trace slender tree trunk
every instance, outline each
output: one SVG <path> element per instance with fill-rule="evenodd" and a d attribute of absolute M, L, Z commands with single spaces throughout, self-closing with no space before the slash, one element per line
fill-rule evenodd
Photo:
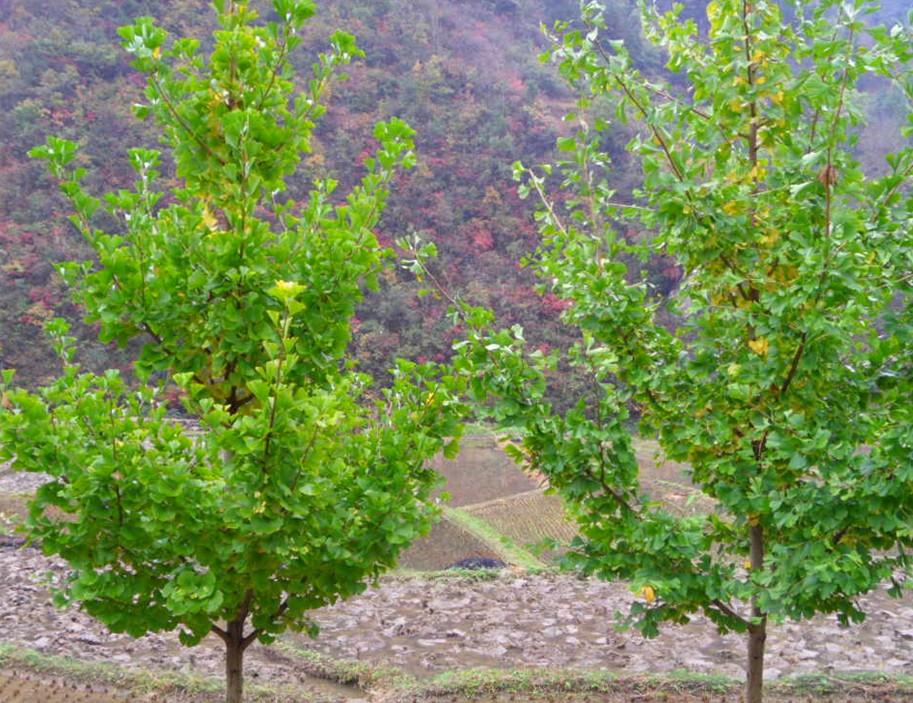
<path fill-rule="evenodd" d="M 244 619 L 238 618 L 228 623 L 226 630 L 227 637 L 224 638 L 226 645 L 226 703 L 243 703 L 243 658 L 245 646 L 243 634 L 244 625 L 246 614 Z"/>
<path fill-rule="evenodd" d="M 751 621 L 748 628 L 748 656 L 746 690 L 746 703 L 763 703 L 763 694 L 764 658 L 765 653 L 767 616 L 760 608 L 756 596 L 751 602 Z M 762 525 L 751 525 L 750 530 L 750 561 L 752 571 L 759 571 L 763 568 L 764 552 L 764 534 Z"/>
<path fill-rule="evenodd" d="M 212 631 L 222 639 L 226 646 L 226 703 L 243 703 L 243 658 L 246 648 L 256 639 L 258 630 L 254 630 L 245 637 L 244 628 L 249 613 L 253 594 L 249 591 L 240 607 L 236 616 L 226 624 L 225 630 L 213 624 Z"/>
<path fill-rule="evenodd" d="M 749 625 L 748 633 L 748 667 L 746 687 L 746 703 L 762 703 L 763 697 L 763 685 L 764 661 L 766 638 L 766 628 L 767 620 L 766 616 L 761 616 L 761 623 Z"/>

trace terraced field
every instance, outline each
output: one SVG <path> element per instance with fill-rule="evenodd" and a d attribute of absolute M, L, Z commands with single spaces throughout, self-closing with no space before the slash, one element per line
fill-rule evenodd
<path fill-rule="evenodd" d="M 464 511 L 490 525 L 497 532 L 521 547 L 534 549 L 546 539 L 551 539 L 566 544 L 570 542 L 576 533 L 576 529 L 570 521 L 560 498 L 553 495 L 546 495 L 540 488 L 534 490 L 465 507 Z"/>
<path fill-rule="evenodd" d="M 473 436 L 465 439 L 459 458 L 453 461 L 437 460 L 435 466 L 447 481 L 443 490 L 450 494 L 450 508 L 428 537 L 420 541 L 404 554 L 400 561 L 402 567 L 412 570 L 439 570 L 465 558 L 494 558 L 514 564 L 517 553 L 505 548 L 505 541 L 510 547 L 537 554 L 527 556 L 545 565 L 553 563 L 556 553 L 552 551 L 541 552 L 536 547 L 546 539 L 567 545 L 577 532 L 559 497 L 544 493 L 542 480 L 527 474 L 504 453 L 495 438 L 487 436 Z M 655 500 L 663 501 L 671 511 L 681 514 L 708 510 L 710 502 L 689 486 L 683 465 L 663 459 L 657 443 L 651 440 L 639 440 L 635 447 L 641 469 L 644 490 Z M 473 520 L 483 523 L 482 529 L 471 529 Z"/>

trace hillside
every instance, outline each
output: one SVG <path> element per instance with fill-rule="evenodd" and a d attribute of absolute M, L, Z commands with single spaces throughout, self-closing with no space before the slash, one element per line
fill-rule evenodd
<path fill-rule="evenodd" d="M 397 114 L 418 130 L 419 166 L 396 182 L 379 234 L 391 247 L 396 237 L 415 233 L 439 246 L 436 274 L 451 294 L 494 308 L 503 325 L 523 324 L 534 349 L 564 345 L 569 335 L 557 320 L 564 303 L 550 294 L 538 295 L 533 276 L 519 262 L 534 250 L 538 239 L 530 202 L 519 200 L 509 164 L 555 160 L 554 144 L 572 99 L 554 71 L 537 59 L 546 46 L 539 25 L 577 16 L 577 0 L 385 0 L 371 3 L 339 0 L 319 4 L 303 48 L 295 56 L 302 81 L 330 33 L 339 27 L 356 35 L 367 56 L 350 70 L 350 80 L 335 91 L 312 152 L 292 185 L 300 193 L 315 176 L 334 175 L 344 186 L 354 181 L 370 148 L 373 123 Z M 40 166 L 25 154 L 51 134 L 81 141 L 90 181 L 99 193 L 128 184 L 127 147 L 156 145 L 155 129 L 132 118 L 131 105 L 138 100 L 144 84 L 118 45 L 117 28 L 137 15 L 153 15 L 168 31 L 206 39 L 213 28 L 208 4 L 174 0 L 38 0 L 28 3 L 0 2 L 0 368 L 18 368 L 20 382 L 30 386 L 54 376 L 57 368 L 41 327 L 54 314 L 79 319 L 52 267 L 57 261 L 86 259 L 88 251 L 66 219 L 67 208 Z M 353 350 L 363 369 L 381 377 L 391 355 L 444 359 L 457 331 L 446 316 L 447 299 L 430 296 L 419 298 L 410 273 L 391 272 L 359 311 Z M 876 89 L 866 101 L 871 123 L 862 159 L 876 163 L 900 142 L 896 95 Z M 640 38 L 633 0 L 607 2 L 608 31 L 626 41 L 640 66 L 649 73 L 661 71 L 662 59 Z M 78 329 L 83 362 L 90 367 L 113 366 L 128 368 L 132 354 L 101 348 L 91 329 Z M 680 271 L 659 256 L 647 265 L 649 278 L 660 294 L 674 289 Z M 639 176 L 626 170 L 621 148 L 629 135 L 621 130 L 610 148 L 616 161 L 615 187 L 629 193 Z M 893 22 L 903 16 L 902 2 L 890 1 L 879 19 Z M 685 13 L 700 20 L 707 2 L 686 2 Z M 267 0 L 250 3 L 268 14 Z"/>
<path fill-rule="evenodd" d="M 345 185 L 356 178 L 372 141 L 373 123 L 395 114 L 406 119 L 418 130 L 419 167 L 398 182 L 380 233 L 385 244 L 412 231 L 439 244 L 439 273 L 453 293 L 500 308 L 506 323 L 523 322 L 549 336 L 559 305 L 533 293 L 531 277 L 518 269 L 518 259 L 536 245 L 529 205 L 519 202 L 508 171 L 513 160 L 538 161 L 549 157 L 567 99 L 552 72 L 536 62 L 543 45 L 538 24 L 573 14 L 575 2 L 488 0 L 359 3 L 347 0 L 322 5 L 296 58 L 301 79 L 333 30 L 340 28 L 355 34 L 368 57 L 350 70 L 350 80 L 337 89 L 319 131 L 319 138 L 292 188 L 304 192 L 312 178 L 331 174 Z M 143 84 L 118 44 L 116 29 L 138 14 L 149 14 L 170 31 L 205 38 L 213 30 L 209 4 L 172 0 L 141 2 L 44 0 L 31 3 L 0 2 L 0 340 L 0 366 L 18 368 L 20 382 L 34 384 L 56 373 L 42 330 L 43 321 L 56 314 L 78 319 L 52 269 L 54 262 L 87 258 L 86 248 L 66 220 L 66 207 L 40 166 L 25 153 L 50 134 L 81 141 L 92 185 L 100 192 L 128 184 L 127 147 L 156 145 L 154 128 L 134 121 L 130 106 L 139 100 Z M 408 275 L 391 275 L 360 316 L 357 352 L 368 370 L 395 351 L 411 356 L 444 354 L 452 335 L 442 300 L 416 298 Z M 89 329 L 79 333 L 85 363 L 126 366 L 129 356 L 100 349 Z M 268 1 L 251 3 L 268 13 Z"/>

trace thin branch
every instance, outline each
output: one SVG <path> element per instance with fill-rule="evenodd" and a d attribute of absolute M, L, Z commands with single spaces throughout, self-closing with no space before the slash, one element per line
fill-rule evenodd
<path fill-rule="evenodd" d="M 713 116 L 697 107 L 693 103 L 689 103 L 676 97 L 668 92 L 645 81 L 640 85 L 647 91 L 669 102 L 677 105 L 707 121 L 713 120 Z M 644 117 L 646 113 L 643 107 L 633 99 L 632 95 L 621 82 L 615 74 L 613 76 Z M 610 64 L 610 56 L 603 45 L 597 43 L 595 46 L 597 51 L 607 66 Z M 724 142 L 731 145 L 732 141 L 723 131 L 721 126 L 717 125 L 721 136 Z M 656 137 L 659 138 L 655 131 L 651 129 Z M 675 163 L 671 166 L 675 169 Z"/>
<path fill-rule="evenodd" d="M 264 630 L 263 628 L 254 628 L 247 636 L 243 637 L 240 643 L 240 648 L 243 653 L 259 636 Z M 275 617 L 277 618 L 282 616 L 288 608 L 288 602 L 289 596 L 286 596 L 284 601 L 280 605 L 276 612 Z"/>
<path fill-rule="evenodd" d="M 666 160 L 673 172 L 679 182 L 684 182 L 684 175 L 674 160 L 667 140 L 657 126 L 647 122 L 648 127 L 651 132 L 663 151 Z M 617 75 L 613 75 L 614 80 L 621 88 L 628 98 L 641 114 L 642 118 L 647 120 L 648 116 L 648 112 L 634 94 L 630 86 Z"/>
<path fill-rule="evenodd" d="M 801 336 L 800 342 L 793 355 L 789 369 L 785 378 L 778 391 L 778 396 L 782 398 L 788 390 L 796 375 L 799 363 L 804 353 L 808 332 L 804 331 Z"/>
<path fill-rule="evenodd" d="M 747 625 L 748 621 L 736 611 L 719 599 L 715 599 L 711 603 L 714 607 L 728 617 L 735 619 Z"/>
<path fill-rule="evenodd" d="M 197 133 L 192 128 L 187 122 L 179 113 L 168 95 L 165 91 L 157 76 L 153 72 L 151 79 L 153 86 L 171 114 L 184 130 L 191 139 L 208 155 L 219 163 L 223 167 L 227 165 L 225 159 L 215 153 Z"/>
<path fill-rule="evenodd" d="M 913 158 L 906 169 L 902 172 L 894 185 L 888 189 L 881 199 L 873 209 L 873 218 L 887 206 L 889 201 L 900 188 L 900 187 L 906 183 L 913 171 Z"/>
<path fill-rule="evenodd" d="M 262 94 L 260 99 L 255 109 L 259 112 L 262 108 L 266 99 L 272 91 L 276 81 L 278 74 L 284 63 L 287 50 L 287 38 L 285 38 L 279 45 L 279 54 L 274 67 L 270 74 L 270 80 Z M 287 24 L 286 26 L 286 34 L 289 30 Z"/>
<path fill-rule="evenodd" d="M 605 493 L 612 497 L 624 510 L 635 517 L 639 517 L 639 512 L 633 508 L 627 500 L 611 486 L 605 481 L 605 468 L 603 462 L 600 462 L 600 474 L 598 477 L 593 473 L 592 469 L 587 468 L 584 472 L 592 479 L 598 482 Z"/>

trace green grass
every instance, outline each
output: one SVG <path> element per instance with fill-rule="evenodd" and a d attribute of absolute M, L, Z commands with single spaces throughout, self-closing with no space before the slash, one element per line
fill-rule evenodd
<path fill-rule="evenodd" d="M 108 703 L 113 700 L 143 701 L 147 703 L 221 703 L 224 699 L 224 680 L 174 672 L 173 670 L 152 670 L 132 671 L 107 662 L 84 662 L 68 657 L 47 654 L 13 645 L 0 644 L 0 669 L 16 681 L 17 685 L 38 691 L 43 701 L 48 700 L 45 696 L 64 685 L 80 687 L 89 697 L 82 696 L 85 703 Z M 245 699 L 253 703 L 322 703 L 335 699 L 312 696 L 302 698 L 301 691 L 292 688 L 257 684 L 247 681 L 245 685 Z M 32 697 L 27 703 L 40 699 Z"/>
<path fill-rule="evenodd" d="M 819 697 L 831 697 L 850 696 L 860 700 L 891 700 L 882 696 L 901 696 L 905 700 L 913 700 L 913 676 L 889 675 L 873 673 L 828 674 L 814 673 L 794 676 L 778 680 L 769 686 L 773 693 L 812 696 L 813 700 Z"/>
<path fill-rule="evenodd" d="M 130 692 L 143 695 L 154 694 L 179 696 L 185 694 L 198 697 L 218 693 L 221 683 L 169 672 L 156 673 L 151 671 L 129 672 L 113 664 L 105 662 L 89 663 L 62 656 L 52 655 L 13 645 L 1 644 L 0 649 L 0 668 L 8 670 L 12 669 L 53 678 L 60 678 L 88 686 L 110 686 L 121 692 Z"/>
<path fill-rule="evenodd" d="M 278 642 L 275 646 L 284 653 L 293 657 L 300 662 L 300 667 L 307 675 L 342 685 L 352 686 L 362 691 L 377 690 L 413 690 L 417 685 L 415 679 L 403 671 L 395 667 L 352 660 L 337 659 L 319 652 L 299 648 L 287 642 Z"/>
<path fill-rule="evenodd" d="M 540 570 L 545 565 L 525 549 L 519 547 L 509 538 L 498 531 L 489 523 L 474 516 L 462 509 L 444 507 L 444 517 L 481 541 L 504 562 L 517 566 L 524 569 Z"/>
<path fill-rule="evenodd" d="M 726 703 L 739 700 L 742 682 L 731 678 L 684 671 L 661 675 L 626 675 L 613 672 L 564 669 L 526 669 L 502 670 L 474 669 L 446 672 L 423 684 L 396 667 L 341 659 L 281 643 L 276 648 L 299 661 L 301 670 L 310 676 L 357 688 L 351 695 L 376 694 L 386 703 L 413 703 L 443 701 L 450 703 L 651 703 Z M 65 657 L 53 656 L 9 645 L 0 645 L 0 692 L 7 696 L 3 703 L 32 703 L 35 699 L 53 703 L 119 703 L 126 700 L 153 703 L 217 703 L 223 699 L 222 681 L 162 671 L 130 672 L 108 663 L 84 663 Z M 813 674 L 778 680 L 765 686 L 769 703 L 847 703 L 868 700 L 896 703 L 913 700 L 913 677 L 876 674 L 835 675 Z M 250 703 L 314 703 L 339 699 L 285 687 L 248 685 L 245 690 Z"/>

